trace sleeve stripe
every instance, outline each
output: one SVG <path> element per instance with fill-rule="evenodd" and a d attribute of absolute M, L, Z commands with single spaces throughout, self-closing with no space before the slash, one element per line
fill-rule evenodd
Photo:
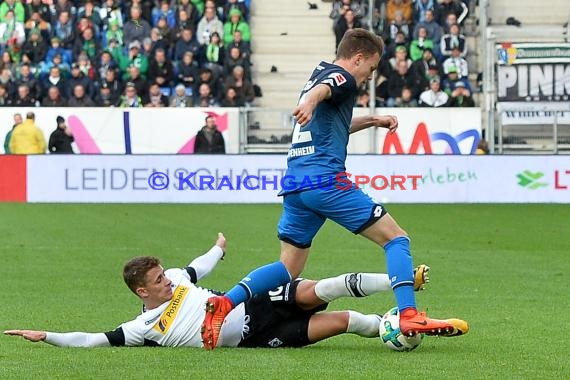
<path fill-rule="evenodd" d="M 189 266 L 185 268 L 185 269 L 189 276 L 192 283 L 195 284 L 197 283 L 197 276 L 196 271 L 193 267 Z"/>
<path fill-rule="evenodd" d="M 104 333 L 112 346 L 125 346 L 125 336 L 122 327 L 120 327 L 116 329 L 116 330 Z"/>

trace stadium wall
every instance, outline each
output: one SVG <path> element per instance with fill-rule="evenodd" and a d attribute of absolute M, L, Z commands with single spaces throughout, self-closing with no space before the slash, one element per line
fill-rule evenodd
<path fill-rule="evenodd" d="M 163 111 L 150 108 L 51 108 L 13 108 L 13 112 L 1 112 L 0 117 L 0 136 L 5 136 L 12 126 L 13 113 L 19 112 L 24 116 L 29 111 L 34 112 L 36 124 L 42 131 L 47 142 L 51 133 L 55 130 L 57 116 L 64 117 L 75 138 L 74 149 L 75 153 L 88 154 L 183 154 L 193 153 L 195 135 L 205 124 L 205 116 L 214 116 L 219 129 L 222 133 L 226 142 L 226 152 L 231 153 L 239 153 L 239 122 L 240 112 L 238 108 L 169 108 Z"/>
<path fill-rule="evenodd" d="M 282 186 L 289 186 L 285 179 L 286 160 L 284 155 L 220 155 L 216 156 L 190 155 L 87 155 L 69 156 L 44 155 L 40 156 L 0 156 L 0 202 L 92 203 L 104 202 L 113 203 L 278 203 L 282 200 L 277 195 Z M 359 181 L 366 190 L 379 201 L 392 203 L 570 203 L 570 164 L 565 156 L 478 156 L 456 155 L 350 155 L 347 162 L 347 169 L 353 180 Z"/>
<path fill-rule="evenodd" d="M 5 136 L 12 126 L 13 113 L 18 112 L 24 115 L 29 111 L 34 112 L 37 124 L 47 140 L 55 128 L 57 116 L 64 116 L 75 138 L 74 152 L 84 154 L 193 154 L 194 140 L 197 132 L 203 127 L 206 116 L 215 116 L 217 124 L 225 139 L 227 153 L 235 154 L 244 153 L 243 148 L 247 142 L 239 139 L 247 139 L 247 133 L 240 135 L 240 130 L 247 127 L 239 122 L 244 119 L 241 113 L 248 111 L 235 108 L 170 108 L 159 111 L 149 108 L 13 108 L 11 112 L 0 112 L 0 136 Z M 378 111 L 383 114 L 392 114 L 398 117 L 400 127 L 397 134 L 387 136 L 384 129 L 362 131 L 352 136 L 348 148 L 349 153 L 363 154 L 370 153 L 405 153 L 470 154 L 474 153 L 481 134 L 481 114 L 479 108 L 465 109 L 432 109 L 384 108 Z M 355 116 L 369 115 L 369 109 L 357 108 L 353 111 Z M 280 133 L 290 134 L 292 129 L 287 124 Z M 372 148 L 370 141 L 375 142 Z"/>

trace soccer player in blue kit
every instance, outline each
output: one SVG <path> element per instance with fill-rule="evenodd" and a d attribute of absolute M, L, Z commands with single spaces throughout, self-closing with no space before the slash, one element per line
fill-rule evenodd
<path fill-rule="evenodd" d="M 288 157 L 288 167 L 285 178 L 291 179 L 279 194 L 283 196 L 283 212 L 278 227 L 278 236 L 281 242 L 281 260 L 254 270 L 223 296 L 211 297 L 206 304 L 206 315 L 202 328 L 202 337 L 205 349 L 213 349 L 216 345 L 223 320 L 233 307 L 255 295 L 260 294 L 287 283 L 301 274 L 307 259 L 312 240 L 327 218 L 336 222 L 355 234 L 359 234 L 381 246 L 385 252 L 388 273 L 400 313 L 400 329 L 405 335 L 424 334 L 429 335 L 452 336 L 462 335 L 468 331 L 468 323 L 458 319 L 439 320 L 428 318 L 425 313 L 417 311 L 413 286 L 413 268 L 409 238 L 384 207 L 354 185 L 347 189 L 345 162 L 349 134 L 371 127 L 384 127 L 391 133 L 397 129 L 398 123 L 396 117 L 371 115 L 355 118 L 351 118 L 358 89 L 370 79 L 377 68 L 384 48 L 382 39 L 365 29 L 348 30 L 338 47 L 336 59 L 333 64 L 322 62 L 316 67 L 301 93 L 298 105 L 293 112 L 296 122 Z M 316 296 L 326 297 L 331 289 L 315 287 Z M 343 186 L 336 186 L 340 179 Z M 321 186 L 332 181 L 332 185 Z M 359 288 L 357 283 L 349 285 Z"/>

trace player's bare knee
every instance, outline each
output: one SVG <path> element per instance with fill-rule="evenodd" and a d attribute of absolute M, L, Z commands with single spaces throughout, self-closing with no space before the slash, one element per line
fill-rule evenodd
<path fill-rule="evenodd" d="M 302 280 L 298 285 L 296 291 L 295 299 L 297 304 L 301 309 L 306 310 L 311 310 L 322 305 L 326 303 L 326 302 L 319 298 L 316 293 L 315 288 L 317 281 L 311 280 Z"/>
<path fill-rule="evenodd" d="M 394 230 L 392 239 L 399 237 L 408 237 L 409 239 L 409 236 L 406 231 L 401 228 L 398 225 L 397 228 Z"/>
<path fill-rule="evenodd" d="M 378 227 L 378 233 L 381 238 L 386 242 L 388 242 L 398 237 L 408 236 L 405 230 L 404 231 L 390 214 L 385 214 L 383 218 L 379 220 Z"/>
<path fill-rule="evenodd" d="M 382 246 L 394 239 L 401 236 L 408 236 L 405 230 L 402 229 L 389 214 L 385 214 L 382 218 L 378 220 L 368 228 L 361 232 L 361 235 L 374 242 Z"/>

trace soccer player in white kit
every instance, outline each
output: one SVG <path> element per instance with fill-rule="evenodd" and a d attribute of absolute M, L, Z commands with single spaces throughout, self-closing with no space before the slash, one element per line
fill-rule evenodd
<path fill-rule="evenodd" d="M 203 347 L 201 325 L 205 315 L 206 300 L 219 292 L 196 286 L 197 281 L 208 275 L 225 253 L 226 238 L 220 233 L 215 245 L 205 254 L 196 258 L 185 268 L 163 269 L 158 259 L 150 256 L 134 258 L 125 265 L 123 275 L 126 285 L 144 302 L 143 312 L 135 319 L 124 323 L 112 331 L 97 333 L 76 332 L 62 333 L 28 330 L 7 330 L 4 334 L 21 336 L 30 341 L 42 341 L 56 346 L 69 347 L 138 346 Z M 217 347 L 301 347 L 343 333 L 353 333 L 363 337 L 378 337 L 380 317 L 375 314 L 365 315 L 355 311 L 322 312 L 332 300 L 345 296 L 362 297 L 378 292 L 391 290 L 387 274 L 365 273 L 350 273 L 318 281 L 297 279 L 263 296 L 255 297 L 235 308 L 225 319 Z M 426 281 L 429 267 L 422 265 L 416 269 L 415 284 L 417 290 L 422 290 Z"/>

